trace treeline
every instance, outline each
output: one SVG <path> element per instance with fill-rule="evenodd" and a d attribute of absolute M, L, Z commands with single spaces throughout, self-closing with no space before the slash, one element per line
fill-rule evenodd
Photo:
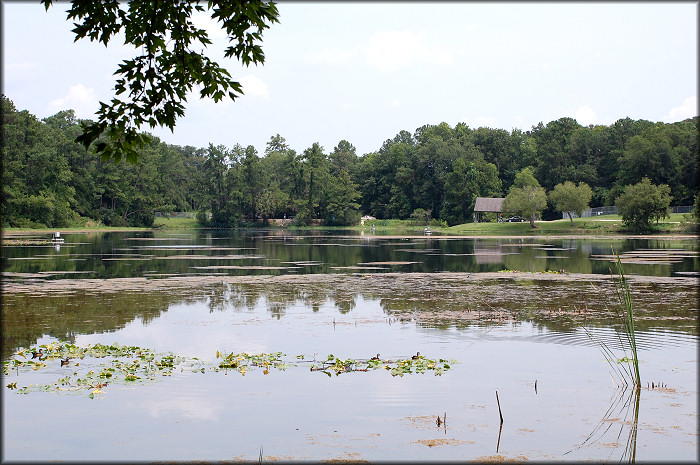
<path fill-rule="evenodd" d="M 330 225 L 355 225 L 364 213 L 383 219 L 425 215 L 451 225 L 471 221 L 476 196 L 505 197 L 519 172 L 528 166 L 541 186 L 549 191 L 564 181 L 589 184 L 593 192 L 590 207 L 612 205 L 625 187 L 648 177 L 654 185 L 668 184 L 673 205 L 693 205 L 698 191 L 698 117 L 671 124 L 624 118 L 609 126 L 580 126 L 574 119 L 566 118 L 535 126 L 529 131 L 482 128 L 473 129 L 460 122 L 454 128 L 445 123 L 420 127 L 412 134 L 404 130 L 382 144 L 378 151 L 360 156 L 352 144 L 344 139 L 328 153 L 317 143 L 297 154 L 278 133 L 270 139 L 262 155 L 252 146 L 213 146 L 199 148 L 167 144 L 154 137 L 142 151 L 138 164 L 103 162 L 74 141 L 82 128 L 71 109 L 41 120 L 26 111 L 18 111 L 10 100 L 2 95 L 2 164 L 3 174 L 2 223 L 4 227 L 62 227 L 92 223 L 114 226 L 152 226 L 156 211 L 196 211 L 201 222 L 212 226 L 229 227 L 277 218 L 294 218 L 299 225 L 321 220 Z M 544 219 L 561 218 L 551 204 L 542 213 Z"/>

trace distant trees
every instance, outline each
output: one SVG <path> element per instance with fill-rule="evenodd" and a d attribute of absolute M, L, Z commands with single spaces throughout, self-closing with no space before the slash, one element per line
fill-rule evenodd
<path fill-rule="evenodd" d="M 75 188 L 73 184 L 73 173 L 65 156 L 58 156 L 61 145 L 66 142 L 59 130 L 40 121 L 26 111 L 17 112 L 11 101 L 3 96 L 2 101 L 2 204 L 3 222 L 23 227 L 33 227 L 37 225 L 58 226 L 65 226 L 78 217 L 73 209 L 76 205 Z M 55 119 L 71 119 L 72 113 L 66 112 Z"/>
<path fill-rule="evenodd" d="M 209 208 L 212 214 L 210 221 L 204 221 L 206 215 L 200 214 L 201 222 L 211 226 L 230 227 L 242 224 L 251 224 L 260 220 L 265 224 L 270 218 L 295 217 L 297 224 L 307 225 L 316 220 L 323 220 L 330 225 L 347 225 L 359 223 L 361 215 L 357 201 L 360 195 L 349 172 L 356 159 L 354 146 L 343 140 L 329 157 L 318 143 L 314 143 L 299 156 L 288 147 L 284 138 L 278 134 L 269 140 L 264 157 L 260 158 L 253 146 L 243 147 L 236 144 L 231 151 L 222 146 L 216 147 L 211 146 L 205 155 L 203 184 L 208 190 Z"/>
<path fill-rule="evenodd" d="M 502 210 L 506 212 L 517 214 L 522 217 L 528 219 L 532 228 L 536 227 L 534 222 L 538 214 L 547 206 L 547 196 L 544 189 L 535 178 L 530 168 L 526 168 L 517 174 L 508 194 L 503 201 Z"/>
<path fill-rule="evenodd" d="M 329 170 L 330 182 L 326 194 L 326 202 L 324 218 L 327 225 L 353 225 L 359 223 L 361 217 L 359 201 L 360 195 L 357 185 L 352 179 L 350 173 L 357 161 L 356 148 L 346 140 L 341 140 L 329 156 Z"/>
<path fill-rule="evenodd" d="M 41 121 L 25 111 L 18 112 L 10 100 L 2 95 L 2 151 L 3 173 L 2 226 L 37 227 L 64 227 L 92 220 L 111 226 L 152 226 L 155 211 L 186 210 L 188 193 L 186 157 L 155 138 L 141 150 L 141 163 L 134 165 L 119 165 L 102 163 L 99 158 L 85 152 L 84 148 L 74 142 L 75 135 L 80 132 L 80 122 L 71 110 L 63 111 Z"/>
<path fill-rule="evenodd" d="M 556 209 L 567 213 L 573 226 L 573 221 L 572 212 L 580 217 L 583 211 L 588 209 L 593 193 L 588 184 L 580 181 L 577 187 L 572 181 L 566 181 L 563 183 L 557 184 L 549 194 L 549 199 L 554 205 Z"/>
<path fill-rule="evenodd" d="M 639 183 L 626 186 L 622 194 L 618 197 L 616 205 L 621 216 L 624 224 L 636 233 L 642 233 L 651 231 L 651 224 L 653 220 L 657 220 L 667 217 L 670 203 L 672 199 L 669 186 L 664 184 L 658 185 L 652 184 L 649 178 L 645 177 Z"/>
<path fill-rule="evenodd" d="M 336 225 L 355 225 L 363 213 L 382 219 L 410 219 L 414 212 L 429 212 L 431 219 L 453 225 L 471 220 L 476 197 L 508 197 L 503 207 L 530 220 L 561 218 L 560 211 L 577 212 L 590 206 L 614 205 L 629 185 L 638 184 L 646 175 L 650 183 L 658 186 L 673 205 L 691 205 L 698 196 L 698 118 L 667 124 L 624 118 L 609 126 L 581 126 L 571 119 L 561 119 L 546 125 L 539 124 L 530 131 L 482 128 L 472 129 L 462 123 L 452 127 L 446 123 L 422 126 L 413 133 L 403 130 L 383 143 L 378 151 L 359 156 L 351 143 L 343 139 L 328 153 L 317 143 L 297 154 L 278 133 L 270 139 L 262 155 L 252 146 L 209 146 L 203 148 L 169 145 L 155 138 L 141 148 L 137 165 L 103 162 L 75 141 L 82 124 L 70 109 L 41 120 L 25 111 L 18 111 L 9 99 L 2 95 L 3 226 L 64 226 L 92 221 L 114 226 L 151 226 L 156 212 L 182 211 L 199 212 L 198 217 L 210 226 L 231 227 L 287 216 L 304 225 L 317 220 Z"/>

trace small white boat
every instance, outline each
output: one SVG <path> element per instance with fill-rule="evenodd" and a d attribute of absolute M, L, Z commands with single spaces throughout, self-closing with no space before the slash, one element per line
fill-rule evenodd
<path fill-rule="evenodd" d="M 65 240 L 61 237 L 60 232 L 55 232 L 52 236 L 52 237 L 51 241 L 54 243 L 63 243 L 64 241 Z"/>

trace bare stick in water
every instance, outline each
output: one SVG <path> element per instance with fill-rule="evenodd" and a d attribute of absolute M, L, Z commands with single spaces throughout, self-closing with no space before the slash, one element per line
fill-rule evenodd
<path fill-rule="evenodd" d="M 500 421 L 501 425 L 503 422 L 503 418 L 500 405 L 500 401 L 499 400 L 497 390 L 496 393 L 496 397 L 499 411 Z"/>

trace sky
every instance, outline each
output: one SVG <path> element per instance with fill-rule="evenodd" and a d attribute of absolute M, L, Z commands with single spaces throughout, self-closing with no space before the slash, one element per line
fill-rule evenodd
<path fill-rule="evenodd" d="M 313 2 L 283 1 L 278 4 L 281 20 L 263 33 L 264 65 L 246 67 L 222 57 L 226 38 L 209 17 L 197 17 L 197 25 L 207 28 L 214 42 L 205 52 L 227 68 L 234 79 L 242 82 L 245 95 L 236 100 L 216 103 L 192 93 L 173 132 L 166 128 L 141 128 L 170 144 L 206 147 L 211 143 L 228 147 L 253 145 L 262 156 L 269 139 L 279 133 L 298 154 L 317 141 L 328 154 L 343 139 L 354 145 L 358 155 L 374 152 L 403 129 L 412 133 L 426 124 L 465 123 L 471 128 L 527 129 L 564 117 L 573 117 L 582 125 L 609 125 L 624 117 L 671 123 L 698 115 L 698 2 L 490 2 Z M 3 60 L 2 64 L 3 92 L 17 107 L 43 119 L 65 109 L 74 109 L 77 117 L 93 119 L 100 102 L 113 98 L 114 73 L 119 63 L 135 53 L 118 41 L 107 46 L 84 39 L 74 43 L 71 23 L 66 20 L 67 3 L 58 3 L 47 11 L 37 2 L 2 2 Z"/>

